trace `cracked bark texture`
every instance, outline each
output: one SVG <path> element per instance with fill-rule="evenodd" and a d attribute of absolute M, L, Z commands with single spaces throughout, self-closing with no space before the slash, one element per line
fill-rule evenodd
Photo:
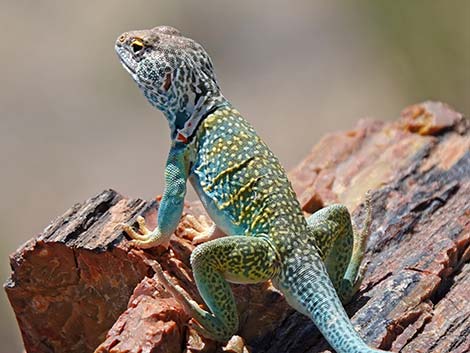
<path fill-rule="evenodd" d="M 371 189 L 373 212 L 372 230 L 366 260 L 369 265 L 363 285 L 347 308 L 359 332 L 372 345 L 397 352 L 469 352 L 470 347 L 470 124 L 466 119 L 441 102 L 427 102 L 406 108 L 400 118 L 391 123 L 363 120 L 351 131 L 329 134 L 316 144 L 309 155 L 289 175 L 305 213 L 311 213 L 328 204 L 338 202 L 348 205 L 356 224 L 361 225 L 364 217 L 362 203 L 366 191 Z M 73 207 L 56 220 L 39 235 L 18 249 L 11 257 L 12 274 L 5 287 L 19 324 L 27 352 L 149 352 L 260 352 L 315 353 L 331 351 L 310 320 L 287 306 L 281 294 L 268 283 L 248 286 L 234 285 L 241 321 L 241 331 L 224 348 L 201 337 L 185 325 L 189 319 L 180 306 L 160 285 L 144 261 L 145 257 L 158 259 L 167 274 L 196 300 L 201 302 L 193 281 L 188 260 L 193 247 L 190 240 L 180 237 L 180 228 L 172 239 L 169 252 L 159 248 L 145 251 L 130 248 L 124 235 L 116 226 L 121 222 L 135 222 L 136 215 L 143 214 L 150 226 L 155 226 L 158 201 L 128 200 L 113 190 L 107 190 L 94 197 Z M 200 215 L 204 213 L 200 203 L 187 204 L 185 212 Z"/>

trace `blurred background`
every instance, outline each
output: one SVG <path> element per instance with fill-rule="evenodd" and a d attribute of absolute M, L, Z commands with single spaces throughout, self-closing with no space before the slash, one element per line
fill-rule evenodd
<path fill-rule="evenodd" d="M 152 198 L 163 190 L 163 168 L 169 146 L 169 131 L 163 116 L 149 105 L 119 63 L 113 48 L 115 38 L 124 31 L 166 24 L 176 27 L 184 34 L 201 42 L 212 56 L 223 92 L 254 126 L 288 169 L 300 161 L 320 137 L 329 131 L 351 129 L 359 118 L 395 119 L 404 106 L 429 99 L 445 101 L 468 116 L 470 109 L 470 1 L 407 0 L 381 1 L 231 1 L 210 0 L 188 1 L 173 0 L 163 1 L 47 1 L 3 0 L 0 6 L 0 28 L 2 35 L 0 54 L 0 276 L 3 283 L 9 275 L 8 256 L 23 242 L 39 233 L 49 222 L 76 202 L 82 201 L 106 188 L 113 188 L 130 197 Z M 3 291 L 0 295 L 0 353 L 21 352 L 21 339 L 14 317 Z M 154 161 L 142 167 L 143 160 Z"/>

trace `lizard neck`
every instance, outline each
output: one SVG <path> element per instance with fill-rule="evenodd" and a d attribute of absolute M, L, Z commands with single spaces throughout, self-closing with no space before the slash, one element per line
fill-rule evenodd
<path fill-rule="evenodd" d="M 177 142 L 188 143 L 195 134 L 197 129 L 203 120 L 209 115 L 218 109 L 222 107 L 230 105 L 227 99 L 221 95 L 222 94 L 214 96 L 204 96 L 196 97 L 196 104 L 190 107 L 186 106 L 187 109 L 183 109 L 165 110 L 163 111 L 168 121 L 171 133 L 171 139 Z"/>
<path fill-rule="evenodd" d="M 150 103 L 156 108 L 163 112 L 168 122 L 170 128 L 171 138 L 174 142 L 188 143 L 194 135 L 198 127 L 205 117 L 219 108 L 230 105 L 228 101 L 222 94 L 215 80 L 204 79 L 199 79 L 195 78 L 189 82 L 179 78 L 182 74 L 176 73 L 175 83 L 169 84 L 169 87 L 164 91 L 154 85 L 146 85 L 137 80 L 139 86 Z"/>

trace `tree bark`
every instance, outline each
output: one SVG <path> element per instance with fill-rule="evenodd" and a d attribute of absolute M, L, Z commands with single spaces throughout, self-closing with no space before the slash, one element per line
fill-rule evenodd
<path fill-rule="evenodd" d="M 369 264 L 365 279 L 358 294 L 346 308 L 359 332 L 371 345 L 398 352 L 470 352 L 470 122 L 441 102 L 425 102 L 406 109 L 396 121 L 388 123 L 366 120 L 360 121 L 354 130 L 330 134 L 324 137 L 289 175 L 305 213 L 311 213 L 326 205 L 338 202 L 347 205 L 360 228 L 364 215 L 362 203 L 366 191 L 371 190 L 373 219 L 366 260 Z M 148 258 L 157 259 L 167 273 L 198 302 L 202 303 L 194 284 L 189 264 L 189 256 L 194 247 L 189 239 L 182 238 L 178 228 L 168 251 L 158 248 L 144 251 L 131 248 L 126 237 L 118 226 L 120 222 L 135 222 L 137 215 L 143 215 L 150 227 L 155 226 L 158 202 L 129 199 L 112 190 L 107 190 L 94 197 L 73 207 L 49 225 L 42 233 L 19 248 L 11 257 L 12 274 L 4 287 L 16 315 L 27 353 L 64 352 L 192 352 L 259 352 L 314 353 L 331 351 L 311 321 L 289 307 L 281 294 L 268 283 L 253 285 L 233 285 L 241 321 L 240 332 L 224 347 L 202 337 L 186 326 L 189 319 L 176 300 L 163 289 L 144 260 Z M 199 202 L 186 205 L 185 212 L 198 216 L 205 213 Z"/>

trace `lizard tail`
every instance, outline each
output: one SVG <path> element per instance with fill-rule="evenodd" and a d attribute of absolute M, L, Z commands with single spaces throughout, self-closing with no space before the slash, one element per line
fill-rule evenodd
<path fill-rule="evenodd" d="M 277 286 L 284 294 L 288 303 L 298 311 L 310 317 L 334 350 L 339 353 L 369 353 L 386 352 L 381 350 L 370 348 L 357 333 L 350 321 L 338 297 L 324 265 L 319 256 L 306 250 L 296 249 L 293 254 L 283 261 L 279 277 L 274 281 Z"/>

